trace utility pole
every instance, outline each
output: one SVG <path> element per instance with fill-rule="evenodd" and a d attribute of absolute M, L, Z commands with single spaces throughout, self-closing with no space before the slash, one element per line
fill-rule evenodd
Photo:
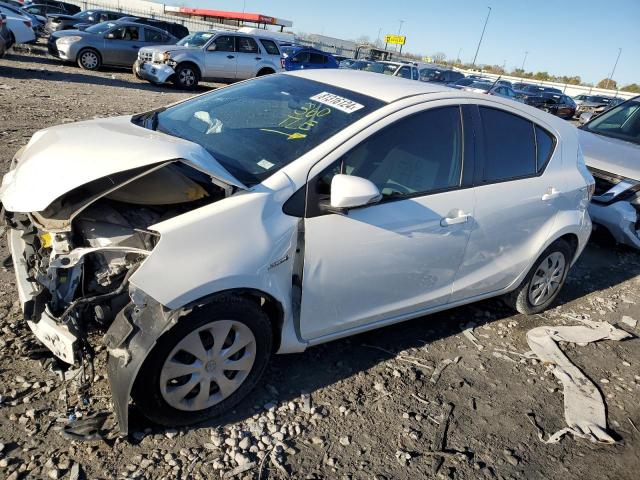
<path fill-rule="evenodd" d="M 524 73 L 524 67 L 526 60 L 527 57 L 529 52 L 527 51 L 525 51 L 525 53 L 521 68 L 521 69 Z"/>
<path fill-rule="evenodd" d="M 491 8 L 489 5 L 488 10 L 488 12 L 482 31 L 474 57 L 472 64 L 473 67 L 475 67 L 477 57 L 485 31 L 491 12 Z"/>
<path fill-rule="evenodd" d="M 376 42 L 376 46 L 379 46 L 380 44 L 380 40 L 382 29 L 383 28 L 379 28 L 378 34 Z"/>
<path fill-rule="evenodd" d="M 462 63 L 461 58 L 461 56 L 462 48 L 459 48 L 458 53 L 456 58 L 456 62 L 458 63 Z"/>
<path fill-rule="evenodd" d="M 609 87 L 612 81 L 621 53 L 622 49 L 620 48 L 615 62 L 611 73 L 608 79 L 607 83 L 607 87 Z"/>

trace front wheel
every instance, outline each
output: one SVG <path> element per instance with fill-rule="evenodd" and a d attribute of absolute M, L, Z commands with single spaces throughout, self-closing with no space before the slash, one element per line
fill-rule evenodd
<path fill-rule="evenodd" d="M 137 79 L 142 80 L 143 80 L 143 78 L 139 73 L 139 62 L 140 61 L 136 60 L 132 68 L 132 72 Z"/>
<path fill-rule="evenodd" d="M 529 315 L 540 313 L 548 308 L 556 298 L 565 282 L 571 263 L 573 251 L 569 244 L 563 240 L 558 240 L 548 247 L 538 259 L 521 285 L 516 290 L 505 297 L 505 301 L 513 308 L 520 313 Z"/>
<path fill-rule="evenodd" d="M 96 70 L 100 68 L 101 64 L 101 58 L 98 52 L 92 49 L 84 49 L 78 54 L 77 61 L 78 65 L 83 69 L 88 70 Z"/>
<path fill-rule="evenodd" d="M 177 87 L 188 90 L 191 90 L 196 88 L 199 82 L 199 73 L 195 67 L 189 64 L 184 64 L 178 66 L 175 71 L 173 78 L 174 83 Z"/>
<path fill-rule="evenodd" d="M 145 416 L 156 423 L 167 426 L 182 426 L 200 422 L 227 412 L 243 399 L 254 387 L 262 376 L 272 352 L 272 330 L 269 319 L 256 303 L 243 300 L 231 300 L 205 306 L 182 318 L 178 324 L 163 335 L 145 361 L 137 377 L 133 395 L 135 401 Z"/>

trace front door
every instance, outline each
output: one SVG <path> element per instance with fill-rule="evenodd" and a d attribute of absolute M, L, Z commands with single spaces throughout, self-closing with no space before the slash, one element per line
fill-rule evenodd
<path fill-rule="evenodd" d="M 114 65 L 131 66 L 136 61 L 139 49 L 143 46 L 142 29 L 137 26 L 124 26 L 110 30 L 105 37 L 105 47 L 103 53 L 103 62 L 107 64 Z"/>
<path fill-rule="evenodd" d="M 323 170 L 317 167 L 311 171 L 307 194 L 307 217 L 305 221 L 305 245 L 300 327 L 303 338 L 314 339 L 390 319 L 447 303 L 450 297 L 453 281 L 464 254 L 473 223 L 474 195 L 472 188 L 462 188 L 463 150 L 461 111 L 458 106 L 446 106 L 422 111 L 400 118 L 360 143 Z M 329 197 L 331 180 L 337 172 L 370 179 L 384 196 L 378 204 L 350 210 L 345 214 L 323 212 L 318 205 Z"/>
<path fill-rule="evenodd" d="M 555 145 L 554 137 L 548 130 L 517 114 L 500 109 L 481 106 L 477 112 L 478 156 L 482 166 L 477 173 L 475 191 L 476 199 L 475 222 L 465 257 L 456 280 L 452 301 L 465 299 L 494 292 L 508 287 L 530 264 L 532 255 L 548 236 L 561 201 L 563 183 L 561 161 L 549 162 L 552 155 L 561 156 L 560 145 Z"/>
<path fill-rule="evenodd" d="M 205 54 L 205 69 L 204 78 L 209 79 L 215 79 L 234 80 L 236 76 L 237 60 L 235 44 L 235 36 L 231 35 L 219 35 L 210 43 Z"/>

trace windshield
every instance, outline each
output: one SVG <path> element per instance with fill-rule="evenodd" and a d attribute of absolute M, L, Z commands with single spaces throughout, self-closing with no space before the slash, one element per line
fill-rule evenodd
<path fill-rule="evenodd" d="M 463 78 L 455 82 L 455 85 L 463 86 L 467 86 L 472 84 L 476 81 L 474 79 L 468 78 Z"/>
<path fill-rule="evenodd" d="M 214 34 L 205 32 L 196 32 L 198 33 L 191 34 L 178 41 L 177 45 L 183 46 L 191 48 L 199 48 L 204 46 L 207 42 Z"/>
<path fill-rule="evenodd" d="M 167 134 L 194 142 L 202 146 L 235 177 L 247 186 L 255 185 L 340 131 L 384 104 L 378 100 L 347 90 L 288 75 L 271 75 L 214 91 L 169 108 L 157 115 L 157 129 Z"/>
<path fill-rule="evenodd" d="M 590 96 L 586 98 L 586 101 L 591 102 L 598 103 L 602 103 L 609 104 L 613 99 L 608 97 L 596 96 Z"/>
<path fill-rule="evenodd" d="M 400 65 L 393 64 L 371 63 L 364 68 L 365 71 L 372 71 L 370 72 L 380 73 L 388 75 L 394 75 Z"/>
<path fill-rule="evenodd" d="M 639 144 L 640 144 L 640 97 L 635 98 L 617 106 L 597 117 L 582 128 L 594 133 L 616 138 Z"/>
<path fill-rule="evenodd" d="M 372 62 L 366 61 L 355 61 L 348 67 L 349 69 L 360 70 L 366 70 L 368 66 L 372 65 Z"/>
<path fill-rule="evenodd" d="M 85 31 L 87 32 L 97 34 L 103 34 L 113 27 L 117 25 L 116 23 L 110 22 L 104 22 L 88 27 Z"/>

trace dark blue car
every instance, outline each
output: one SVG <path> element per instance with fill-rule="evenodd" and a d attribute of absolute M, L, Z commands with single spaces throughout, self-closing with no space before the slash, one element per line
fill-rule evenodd
<path fill-rule="evenodd" d="M 339 63 L 332 55 L 310 47 L 286 46 L 281 48 L 285 56 L 284 67 L 288 71 L 307 69 L 339 68 Z"/>

